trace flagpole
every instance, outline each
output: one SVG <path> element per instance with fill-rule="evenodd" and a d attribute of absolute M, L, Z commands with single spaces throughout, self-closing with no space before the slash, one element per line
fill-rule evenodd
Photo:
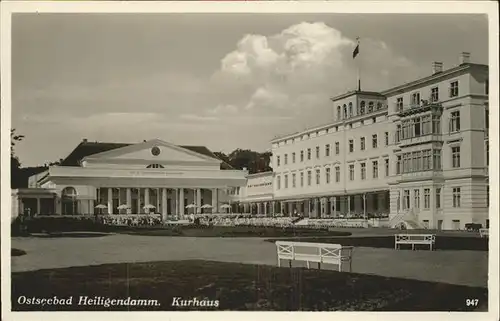
<path fill-rule="evenodd" d="M 361 91 L 361 86 L 360 69 L 360 62 L 358 58 L 357 65 L 357 74 L 358 86 L 357 90 L 360 91 Z M 360 43 L 360 39 L 361 38 L 357 37 L 357 43 L 358 53 L 359 51 Z"/>

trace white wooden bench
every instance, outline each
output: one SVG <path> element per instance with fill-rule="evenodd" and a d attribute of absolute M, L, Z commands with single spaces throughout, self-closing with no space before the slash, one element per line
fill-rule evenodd
<path fill-rule="evenodd" d="M 292 267 L 292 261 L 303 261 L 307 262 L 307 268 L 310 268 L 310 262 L 314 262 L 318 263 L 318 269 L 320 269 L 322 263 L 337 265 L 340 272 L 342 271 L 342 263 L 349 263 L 349 272 L 352 272 L 352 256 L 353 246 L 344 246 L 337 244 L 316 243 L 300 242 L 276 241 L 278 261 L 278 266 L 281 266 L 281 260 L 289 260 L 289 266 Z"/>
<path fill-rule="evenodd" d="M 480 234 L 481 239 L 482 238 L 487 237 L 489 237 L 489 229 L 487 229 L 483 228 L 479 230 Z"/>
<path fill-rule="evenodd" d="M 435 235 L 433 234 L 396 234 L 395 237 L 395 249 L 399 249 L 400 244 L 411 244 L 412 246 L 412 250 L 414 250 L 416 244 L 424 244 L 429 245 L 431 251 L 432 251 L 435 244 Z"/>

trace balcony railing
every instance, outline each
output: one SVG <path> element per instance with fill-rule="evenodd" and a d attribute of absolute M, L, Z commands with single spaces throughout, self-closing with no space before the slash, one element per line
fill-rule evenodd
<path fill-rule="evenodd" d="M 414 103 L 407 105 L 396 104 L 396 108 L 397 114 L 401 117 L 402 117 L 419 113 L 422 113 L 431 110 L 442 111 L 442 104 L 439 102 L 430 100 L 429 98 L 428 100 L 422 100 L 418 103 Z"/>

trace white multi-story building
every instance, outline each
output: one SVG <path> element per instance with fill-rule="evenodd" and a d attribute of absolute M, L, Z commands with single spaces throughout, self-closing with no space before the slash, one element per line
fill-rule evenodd
<path fill-rule="evenodd" d="M 310 217 L 380 217 L 389 216 L 391 225 L 404 224 L 408 227 L 426 227 L 442 229 L 462 229 L 466 223 L 479 223 L 488 227 L 488 207 L 489 199 L 488 174 L 488 66 L 470 63 L 470 53 L 462 53 L 457 66 L 444 70 L 441 62 L 433 63 L 432 75 L 381 92 L 353 91 L 333 98 L 333 118 L 330 123 L 280 137 L 272 140 L 273 168 L 272 198 L 268 194 L 264 202 L 271 203 L 271 212 L 289 214 L 297 212 Z M 262 203 L 259 200 L 240 194 L 240 201 Z M 251 184 L 253 177 L 246 183 Z M 269 178 L 271 173 L 264 175 Z"/>

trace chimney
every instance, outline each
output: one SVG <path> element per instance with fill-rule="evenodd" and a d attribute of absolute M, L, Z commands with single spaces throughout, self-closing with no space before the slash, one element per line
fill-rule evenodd
<path fill-rule="evenodd" d="M 87 143 L 89 141 L 85 138 L 81 141 L 83 141 L 83 143 Z"/>
<path fill-rule="evenodd" d="M 466 64 L 470 63 L 470 58 L 471 54 L 468 52 L 462 52 L 460 56 L 460 65 Z"/>
<path fill-rule="evenodd" d="M 432 67 L 433 74 L 435 74 L 439 73 L 443 71 L 443 63 L 441 62 L 433 62 Z"/>

